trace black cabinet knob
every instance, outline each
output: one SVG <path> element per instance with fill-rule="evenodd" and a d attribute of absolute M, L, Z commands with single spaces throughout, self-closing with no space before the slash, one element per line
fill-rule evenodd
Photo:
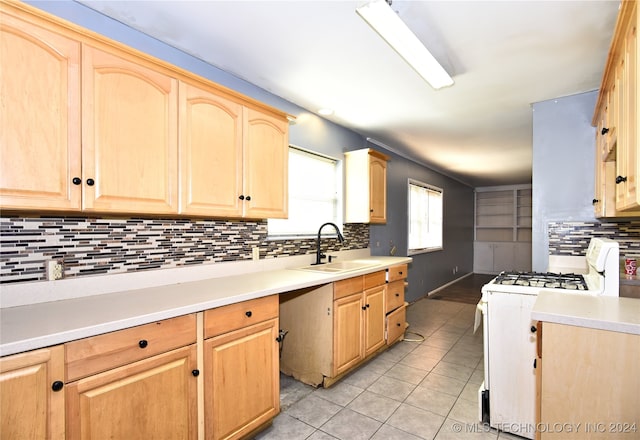
<path fill-rule="evenodd" d="M 399 293 L 395 293 L 395 296 L 398 297 L 401 295 Z"/>
<path fill-rule="evenodd" d="M 598 203 L 599 201 L 599 200 L 594 198 L 592 201 L 593 206 L 594 205 Z"/>
<path fill-rule="evenodd" d="M 81 180 L 79 177 L 75 177 L 72 179 L 72 183 L 75 185 L 80 185 L 82 181 Z"/>
<path fill-rule="evenodd" d="M 609 132 L 609 128 L 602 128 L 601 133 L 603 135 L 607 134 Z"/>
<path fill-rule="evenodd" d="M 249 201 L 251 200 L 251 197 L 250 196 L 246 196 L 246 200 Z"/>
<path fill-rule="evenodd" d="M 54 392 L 62 391 L 64 384 L 62 381 L 54 381 L 51 387 Z"/>
<path fill-rule="evenodd" d="M 537 367 L 537 359 L 534 359 L 533 366 L 534 369 L 538 368 Z"/>
<path fill-rule="evenodd" d="M 362 310 L 366 310 L 366 305 L 364 306 L 362 306 Z"/>
<path fill-rule="evenodd" d="M 619 176 L 617 176 L 614 183 L 619 184 L 627 181 L 627 177 Z"/>
<path fill-rule="evenodd" d="M 537 330 L 536 326 L 531 326 L 530 330 L 531 330 L 532 333 L 535 333 Z"/>
<path fill-rule="evenodd" d="M 199 376 L 200 372 L 198 369 L 194 369 L 193 371 L 192 369 L 192 375 L 195 377 Z"/>
<path fill-rule="evenodd" d="M 250 311 L 248 311 L 244 314 L 248 317 L 251 317 L 252 316 L 252 312 Z"/>
<path fill-rule="evenodd" d="M 401 326 L 401 323 L 399 323 L 395 324 L 399 327 Z"/>
<path fill-rule="evenodd" d="M 403 272 L 401 271 L 400 270 L 399 275 L 403 275 Z"/>
<path fill-rule="evenodd" d="M 244 195 L 240 195 L 239 198 L 240 200 L 244 200 L 245 198 L 245 196 Z"/>
<path fill-rule="evenodd" d="M 138 342 L 139 347 L 144 349 L 145 348 L 148 346 L 148 341 L 143 339 Z"/>
<path fill-rule="evenodd" d="M 95 183 L 96 182 L 92 179 L 90 178 L 86 180 L 87 185 L 89 186 L 93 186 Z"/>

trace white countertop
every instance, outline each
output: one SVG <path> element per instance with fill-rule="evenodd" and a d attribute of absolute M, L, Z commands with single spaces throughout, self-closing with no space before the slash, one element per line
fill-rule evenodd
<path fill-rule="evenodd" d="M 598 296 L 560 292 L 546 290 L 539 293 L 531 314 L 533 320 L 626 333 L 640 335 L 640 299 L 605 296 Z"/>
<path fill-rule="evenodd" d="M 365 258 L 376 264 L 361 269 L 329 274 L 292 269 L 267 270 L 186 282 L 179 282 L 158 286 L 78 297 L 68 299 L 0 308 L 0 356 L 31 350 L 117 330 L 261 297 L 328 283 L 342 279 L 382 270 L 394 265 L 412 262 L 411 257 L 392 257 L 376 256 Z"/>

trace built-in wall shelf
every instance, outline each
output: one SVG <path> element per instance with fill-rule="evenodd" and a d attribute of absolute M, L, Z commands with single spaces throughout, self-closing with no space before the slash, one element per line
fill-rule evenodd
<path fill-rule="evenodd" d="M 483 187 L 475 189 L 475 230 L 474 253 L 474 272 L 481 273 L 496 273 L 502 270 L 531 270 L 532 205 L 532 192 L 531 185 L 515 185 L 513 186 Z"/>

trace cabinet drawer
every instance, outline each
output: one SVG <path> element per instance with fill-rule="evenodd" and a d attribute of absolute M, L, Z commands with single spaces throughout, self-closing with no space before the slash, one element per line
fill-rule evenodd
<path fill-rule="evenodd" d="M 403 280 L 400 280 L 389 283 L 386 287 L 385 300 L 386 300 L 385 307 L 385 313 L 388 313 L 403 305 L 404 303 L 404 286 L 405 282 Z"/>
<path fill-rule="evenodd" d="M 382 270 L 384 271 L 380 271 L 364 275 L 364 290 L 377 286 L 384 285 L 386 281 L 386 271 Z"/>
<path fill-rule="evenodd" d="M 400 338 L 404 333 L 406 326 L 406 306 L 404 305 L 391 313 L 387 317 L 387 345 L 390 345 Z"/>
<path fill-rule="evenodd" d="M 364 289 L 363 276 L 358 276 L 334 282 L 334 299 L 338 299 L 357 293 L 361 293 Z"/>
<path fill-rule="evenodd" d="M 270 295 L 270 296 L 242 302 L 204 311 L 204 337 L 207 338 L 219 335 L 273 318 L 277 318 L 279 310 L 279 302 L 278 295 Z"/>
<path fill-rule="evenodd" d="M 196 321 L 195 314 L 191 314 L 91 337 L 71 342 L 65 344 L 66 358 L 66 381 L 70 382 L 93 374 L 144 359 L 177 348 L 191 344 L 196 342 Z"/>
<path fill-rule="evenodd" d="M 387 281 L 390 282 L 395 281 L 401 279 L 405 279 L 407 276 L 407 269 L 408 267 L 406 263 L 402 265 L 392 266 L 387 269 Z"/>

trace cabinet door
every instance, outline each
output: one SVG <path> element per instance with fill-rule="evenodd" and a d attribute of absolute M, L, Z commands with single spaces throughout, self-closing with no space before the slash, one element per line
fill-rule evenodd
<path fill-rule="evenodd" d="M 34 208 L 52 210 L 80 210 L 81 187 L 72 183 L 74 177 L 81 178 L 80 133 L 80 43 L 2 12 L 0 16 L 0 79 L 0 155 L 3 159 L 0 171 L 0 205 L 3 209 L 14 208 Z"/>
<path fill-rule="evenodd" d="M 637 373 L 637 366 L 640 362 L 640 335 L 543 322 L 542 357 L 544 367 L 541 371 L 540 396 L 540 424 L 550 426 L 558 420 L 589 424 L 590 431 L 586 431 L 587 425 L 573 435 L 556 430 L 541 433 L 541 439 L 619 439 L 638 438 L 638 422 L 640 418 L 640 377 Z"/>
<path fill-rule="evenodd" d="M 638 201 L 637 186 L 638 162 L 637 143 L 637 41 L 635 19 L 633 20 L 626 33 L 623 48 L 623 62 L 620 68 L 624 87 L 622 99 L 623 103 L 620 125 L 622 138 L 619 140 L 616 160 L 618 176 L 626 180 L 616 185 L 616 208 L 620 210 L 637 209 L 639 205 Z"/>
<path fill-rule="evenodd" d="M 474 272 L 483 273 L 494 273 L 493 257 L 493 243 L 486 242 L 482 242 L 474 241 Z"/>
<path fill-rule="evenodd" d="M 120 52 L 109 53 L 83 44 L 82 76 L 83 144 L 82 154 L 84 190 L 83 209 L 93 211 L 116 212 L 177 213 L 177 80 L 157 70 L 149 63 Z M 93 179 L 93 186 L 88 179 Z"/>
<path fill-rule="evenodd" d="M 362 339 L 362 310 L 363 304 L 362 297 L 362 293 L 361 293 L 338 299 L 334 301 L 334 341 L 333 345 L 334 357 L 334 376 L 344 372 L 363 359 Z"/>
<path fill-rule="evenodd" d="M 387 165 L 386 161 L 374 156 L 370 156 L 369 170 L 370 178 L 369 184 L 370 186 L 369 190 L 370 220 L 371 223 L 386 223 L 386 169 Z"/>
<path fill-rule="evenodd" d="M 288 214 L 288 125 L 287 121 L 246 107 L 244 111 L 245 118 L 243 164 L 244 180 L 243 186 L 244 206 L 244 216 L 250 218 L 286 218 Z"/>
<path fill-rule="evenodd" d="M 239 197 L 242 193 L 242 106 L 202 88 L 181 81 L 179 104 L 180 143 L 179 147 L 180 167 L 180 213 L 215 216 L 227 216 L 240 217 L 242 213 L 242 203 Z"/>
<path fill-rule="evenodd" d="M 368 290 L 364 292 L 364 305 L 365 309 L 364 314 L 364 343 L 365 357 L 373 353 L 381 347 L 385 345 L 385 309 L 384 304 L 385 286 L 380 286 Z"/>
<path fill-rule="evenodd" d="M 0 434 L 3 439 L 65 439 L 65 411 L 64 390 L 61 388 L 54 392 L 52 386 L 55 381 L 64 382 L 64 350 L 63 345 L 10 356 L 0 359 L 0 414 L 2 414 L 0 425 Z"/>
<path fill-rule="evenodd" d="M 515 243 L 504 242 L 506 243 L 494 243 L 493 248 L 493 258 L 494 264 L 493 268 L 494 272 L 507 271 L 514 270 L 515 266 Z"/>
<path fill-rule="evenodd" d="M 213 440 L 242 438 L 274 417 L 279 413 L 279 372 L 277 335 L 278 329 L 278 319 L 273 319 L 219 336 L 205 340 L 204 344 L 205 418 L 205 437 Z"/>
<path fill-rule="evenodd" d="M 71 383 L 67 387 L 67 429 L 69 438 L 78 439 L 197 439 L 197 385 L 193 372 L 197 367 L 196 345 L 191 345 L 121 367 Z"/>

